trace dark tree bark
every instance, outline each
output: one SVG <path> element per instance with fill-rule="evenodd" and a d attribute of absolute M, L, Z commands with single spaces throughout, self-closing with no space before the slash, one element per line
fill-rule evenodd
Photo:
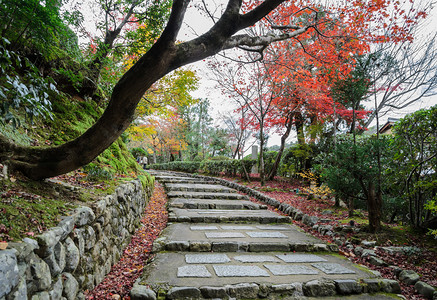
<path fill-rule="evenodd" d="M 285 146 L 286 140 L 288 137 L 291 131 L 293 123 L 293 118 L 290 114 L 287 116 L 286 125 L 286 129 L 285 133 L 281 136 L 281 140 L 280 149 L 279 149 L 273 166 L 268 176 L 267 180 L 273 180 L 277 173 L 277 172 L 282 156 Z"/>
<path fill-rule="evenodd" d="M 271 35 L 254 37 L 243 34 L 234 35 L 239 31 L 251 26 L 264 17 L 285 0 L 267 0 L 246 14 L 240 14 L 241 0 L 230 0 L 222 16 L 212 27 L 209 31 L 194 40 L 176 45 L 176 38 L 182 23 L 189 0 L 174 0 L 169 21 L 161 36 L 148 52 L 139 59 L 137 63 L 128 70 L 116 85 L 107 108 L 99 120 L 81 136 L 60 146 L 47 148 L 31 147 L 26 147 L 14 144 L 4 137 L 0 135 L 0 162 L 8 166 L 9 170 L 22 172 L 26 176 L 33 179 L 41 179 L 66 173 L 76 169 L 90 162 L 114 142 L 124 131 L 132 121 L 137 104 L 150 86 L 156 81 L 170 72 L 182 66 L 205 58 L 215 54 L 222 50 L 240 46 L 260 46 L 296 36 L 306 31 L 308 26 L 276 36 Z"/>
<path fill-rule="evenodd" d="M 303 115 L 299 112 L 295 112 L 294 115 L 295 124 L 297 135 L 298 144 L 302 145 L 305 144 L 304 121 L 305 122 Z"/>
<path fill-rule="evenodd" d="M 382 201 L 381 194 L 377 192 L 376 191 L 375 187 L 373 182 L 370 182 L 368 187 L 367 204 L 368 208 L 369 230 L 371 233 L 375 233 L 381 229 L 381 213 Z"/>

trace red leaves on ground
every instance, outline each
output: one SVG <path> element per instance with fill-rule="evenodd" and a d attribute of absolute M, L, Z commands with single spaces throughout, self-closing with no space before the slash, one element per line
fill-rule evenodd
<path fill-rule="evenodd" d="M 306 214 L 323 218 L 326 218 L 321 214 L 323 210 L 331 210 L 334 204 L 334 201 L 328 199 L 324 200 L 320 199 L 307 199 L 307 197 L 294 193 L 297 188 L 301 190 L 304 186 L 297 180 L 281 180 L 267 181 L 264 187 L 261 186 L 259 181 L 256 181 L 256 174 L 251 174 L 251 177 L 255 177 L 255 180 L 250 183 L 244 183 L 246 186 L 261 192 L 265 195 L 292 206 Z M 347 218 L 347 211 L 339 212 L 334 216 L 329 216 L 330 219 L 337 220 Z M 224 177 L 226 180 L 235 181 L 235 178 L 230 178 Z"/>
<path fill-rule="evenodd" d="M 89 291 L 85 294 L 87 299 L 130 299 L 129 294 L 131 288 L 136 279 L 142 274 L 143 267 L 152 257 L 151 251 L 153 242 L 159 235 L 166 226 L 168 218 L 168 214 L 165 205 L 167 201 L 166 195 L 162 186 L 156 182 L 153 196 L 145 210 L 144 215 L 141 221 L 142 225 L 137 230 L 132 237 L 131 242 L 124 251 L 118 263 L 113 266 L 111 271 L 99 285 L 93 291 Z"/>
<path fill-rule="evenodd" d="M 65 174 L 54 177 L 53 178 L 53 179 L 62 181 L 66 183 L 70 184 L 74 186 L 78 186 L 82 188 L 91 189 L 97 189 L 106 190 L 107 186 L 109 185 L 103 182 L 98 182 L 88 181 L 87 178 L 88 174 L 83 172 L 81 169 Z M 123 176 L 122 176 L 117 174 L 116 177 L 125 177 Z"/>

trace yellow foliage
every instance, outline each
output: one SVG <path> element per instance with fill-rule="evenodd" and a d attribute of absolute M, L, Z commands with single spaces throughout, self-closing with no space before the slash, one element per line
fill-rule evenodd
<path fill-rule="evenodd" d="M 198 79 L 195 72 L 189 69 L 179 69 L 164 77 L 154 84 L 145 94 L 137 107 L 137 115 L 141 117 L 153 115 L 174 116 L 178 108 L 188 106 L 196 103 L 198 100 L 193 98 L 190 93 L 198 88 Z"/>
<path fill-rule="evenodd" d="M 316 175 L 309 170 L 305 170 L 300 173 L 297 174 L 304 179 L 306 179 L 310 181 L 310 182 L 313 181 L 317 181 L 319 178 L 320 177 Z"/>
<path fill-rule="evenodd" d="M 302 177 L 302 178 L 310 181 L 311 183 L 310 187 L 301 188 L 304 193 L 313 194 L 321 197 L 331 195 L 333 191 L 329 189 L 330 188 L 324 185 L 320 186 L 319 187 L 314 185 L 318 180 L 320 176 L 317 175 L 313 173 L 309 170 L 305 170 L 300 173 L 297 174 Z"/>
<path fill-rule="evenodd" d="M 302 188 L 302 191 L 305 193 L 316 195 L 321 197 L 326 196 L 328 196 L 332 194 L 332 190 L 330 190 L 328 186 L 323 185 L 319 187 L 317 187 L 317 186 L 305 188 Z"/>

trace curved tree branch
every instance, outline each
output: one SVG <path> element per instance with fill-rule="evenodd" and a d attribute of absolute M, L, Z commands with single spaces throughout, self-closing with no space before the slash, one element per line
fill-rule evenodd
<path fill-rule="evenodd" d="M 306 31 L 308 27 L 301 28 L 290 33 L 286 33 L 276 36 L 267 36 L 251 37 L 247 35 L 233 35 L 238 31 L 257 22 L 285 0 L 267 0 L 250 12 L 244 15 L 239 14 L 241 0 L 229 0 L 225 11 L 221 17 L 208 32 L 191 41 L 176 45 L 175 41 L 183 20 L 189 0 L 174 0 L 169 21 L 161 36 L 148 52 L 141 57 L 122 77 L 116 85 L 107 108 L 99 120 L 81 136 L 60 146 L 47 148 L 25 147 L 13 144 L 4 137 L 0 137 L 0 161 L 8 165 L 11 170 L 21 171 L 25 175 L 33 179 L 40 179 L 58 175 L 74 170 L 90 162 L 114 142 L 124 131 L 132 121 L 136 107 L 146 91 L 160 78 L 179 67 L 215 54 L 224 49 L 240 46 L 263 46 L 273 42 L 296 36 Z"/>

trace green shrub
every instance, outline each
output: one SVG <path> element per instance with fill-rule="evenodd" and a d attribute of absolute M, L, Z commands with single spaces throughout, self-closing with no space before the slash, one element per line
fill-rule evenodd
<path fill-rule="evenodd" d="M 10 42 L 4 38 L 0 40 L 0 107 L 0 123 L 10 123 L 15 127 L 20 126 L 19 118 L 13 111 L 20 109 L 25 112 L 26 120 L 31 124 L 34 117 L 48 118 L 53 119 L 51 98 L 56 97 L 59 93 L 51 77 L 44 77 L 38 69 L 30 60 L 25 57 L 21 57 L 18 53 L 7 49 Z"/>
<path fill-rule="evenodd" d="M 87 174 L 86 180 L 91 181 L 109 180 L 113 179 L 113 174 L 108 170 L 101 166 L 93 164 L 89 164 L 84 170 Z"/>
<path fill-rule="evenodd" d="M 267 151 L 263 153 L 264 167 L 265 174 L 269 174 L 271 171 L 275 162 L 276 157 L 278 152 L 276 151 Z"/>
<path fill-rule="evenodd" d="M 394 153 L 391 160 L 390 169 L 386 172 L 392 183 L 391 187 L 392 193 L 403 199 L 408 210 L 404 212 L 410 219 L 413 226 L 420 227 L 437 226 L 437 210 L 431 201 L 436 201 L 437 182 L 437 105 L 428 109 L 419 110 L 403 118 L 396 123 L 393 130 L 394 134 L 391 143 L 391 147 Z"/>
<path fill-rule="evenodd" d="M 225 160 L 229 160 L 232 159 L 226 156 L 213 156 L 215 157 L 210 157 L 209 160 L 220 161 Z"/>

